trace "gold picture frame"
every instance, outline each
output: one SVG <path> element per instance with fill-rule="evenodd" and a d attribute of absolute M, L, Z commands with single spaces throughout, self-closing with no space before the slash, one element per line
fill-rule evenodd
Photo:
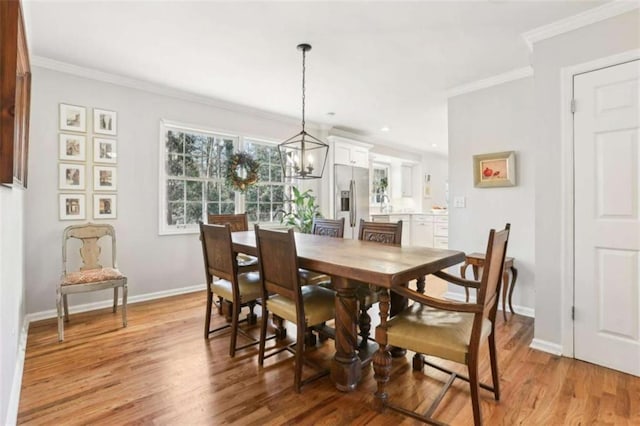
<path fill-rule="evenodd" d="M 515 151 L 500 152 L 477 155 L 473 155 L 474 182 L 474 186 L 480 188 L 507 187 L 516 186 L 516 172 Z"/>

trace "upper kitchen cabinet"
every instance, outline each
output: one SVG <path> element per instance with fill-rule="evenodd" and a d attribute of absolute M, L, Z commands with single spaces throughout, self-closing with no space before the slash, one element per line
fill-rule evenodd
<path fill-rule="evenodd" d="M 369 166 L 369 152 L 371 145 L 350 141 L 346 139 L 335 137 L 330 137 L 329 140 L 334 140 L 334 164 L 340 164 L 368 168 Z"/>
<path fill-rule="evenodd" d="M 413 166 L 409 165 L 401 165 L 401 197 L 413 197 L 413 181 L 412 177 L 413 171 Z"/>

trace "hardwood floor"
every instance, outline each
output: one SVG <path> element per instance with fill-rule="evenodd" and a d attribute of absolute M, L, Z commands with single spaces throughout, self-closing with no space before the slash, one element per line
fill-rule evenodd
<path fill-rule="evenodd" d="M 65 328 L 65 342 L 57 343 L 56 319 L 32 323 L 29 331 L 18 419 L 18 424 L 149 424 L 172 425 L 221 424 L 305 424 L 338 425 L 352 424 L 399 425 L 416 424 L 414 420 L 390 411 L 380 414 L 371 409 L 375 384 L 371 367 L 365 369 L 358 390 L 351 393 L 338 393 L 327 376 L 307 386 L 298 395 L 293 389 L 293 363 L 290 355 L 282 354 L 268 359 L 263 370 L 257 366 L 257 345 L 239 352 L 233 359 L 228 356 L 228 334 L 207 341 L 202 338 L 206 295 L 200 292 L 148 302 L 128 305 L 129 327 L 121 328 L 120 313 L 114 314 L 108 309 L 72 315 Z M 506 324 L 498 314 L 497 337 L 502 396 L 500 402 L 495 402 L 489 392 L 481 391 L 484 425 L 552 425 L 575 424 L 623 425 L 640 424 L 640 378 L 582 362 L 528 349 L 533 333 L 533 319 L 517 316 L 510 317 Z M 391 400 L 404 401 L 405 407 L 426 409 L 439 389 L 445 375 L 427 368 L 429 376 L 411 371 L 411 354 L 394 361 L 389 390 Z M 461 382 L 453 386 L 435 413 L 437 419 L 453 425 L 469 425 L 473 423 L 467 383 Z M 328 364 L 333 353 L 333 341 L 327 341 L 313 352 L 314 358 Z M 488 357 L 485 349 L 480 379 L 490 381 Z M 221 319 L 214 313 L 214 322 L 221 323 Z"/>

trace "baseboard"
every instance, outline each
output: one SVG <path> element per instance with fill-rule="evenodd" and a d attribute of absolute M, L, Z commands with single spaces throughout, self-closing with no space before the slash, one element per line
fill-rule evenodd
<path fill-rule="evenodd" d="M 534 338 L 530 344 L 530 348 L 533 349 L 549 353 L 554 355 L 561 356 L 563 352 L 562 344 L 561 345 L 543 340 Z"/>
<path fill-rule="evenodd" d="M 132 304 L 141 302 L 200 291 L 206 290 L 206 286 L 204 283 L 198 285 L 150 293 L 128 297 L 128 304 Z M 69 313 L 76 313 L 85 312 L 93 310 L 111 307 L 113 303 L 113 299 L 108 299 L 102 301 L 73 306 L 73 305 L 69 307 Z M 54 309 L 32 313 L 27 315 L 27 321 L 30 322 L 57 317 L 57 310 L 55 309 Z"/>
<path fill-rule="evenodd" d="M 514 305 L 514 310 L 516 314 L 528 317 L 535 318 L 535 310 L 532 308 L 518 305 Z M 462 293 L 447 291 L 444 296 L 447 299 L 458 301 L 465 301 L 465 295 Z M 470 299 L 471 301 L 475 301 L 475 296 L 471 294 Z M 497 309 L 501 310 L 501 304 L 499 304 Z"/>
<path fill-rule="evenodd" d="M 25 316 L 20 333 L 16 361 L 16 365 L 14 371 L 14 375 L 11 388 L 5 421 L 4 425 L 11 426 L 16 425 L 17 421 L 23 373 L 29 325 L 29 322 Z"/>

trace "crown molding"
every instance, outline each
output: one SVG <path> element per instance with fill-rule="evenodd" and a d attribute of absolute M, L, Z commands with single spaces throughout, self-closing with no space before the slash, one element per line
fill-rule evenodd
<path fill-rule="evenodd" d="M 520 68 L 480 80 L 455 87 L 447 90 L 447 96 L 448 98 L 498 85 L 512 81 L 528 77 L 533 76 L 534 72 L 533 68 L 530 66 L 525 66 L 527 67 Z"/>
<path fill-rule="evenodd" d="M 151 93 L 205 105 L 233 112 L 251 115 L 288 124 L 299 124 L 300 120 L 296 118 L 259 109 L 229 102 L 158 84 L 147 81 L 101 71 L 68 63 L 45 57 L 34 55 L 31 58 L 31 65 L 76 76 L 139 90 Z M 307 123 L 314 127 L 320 127 L 315 123 Z"/>
<path fill-rule="evenodd" d="M 631 11 L 640 7 L 640 3 L 636 0 L 629 1 L 627 0 L 615 0 L 600 6 L 575 15 L 534 29 L 523 33 L 522 36 L 530 51 L 533 51 L 533 46 L 536 42 L 554 37 L 592 24 Z"/>

